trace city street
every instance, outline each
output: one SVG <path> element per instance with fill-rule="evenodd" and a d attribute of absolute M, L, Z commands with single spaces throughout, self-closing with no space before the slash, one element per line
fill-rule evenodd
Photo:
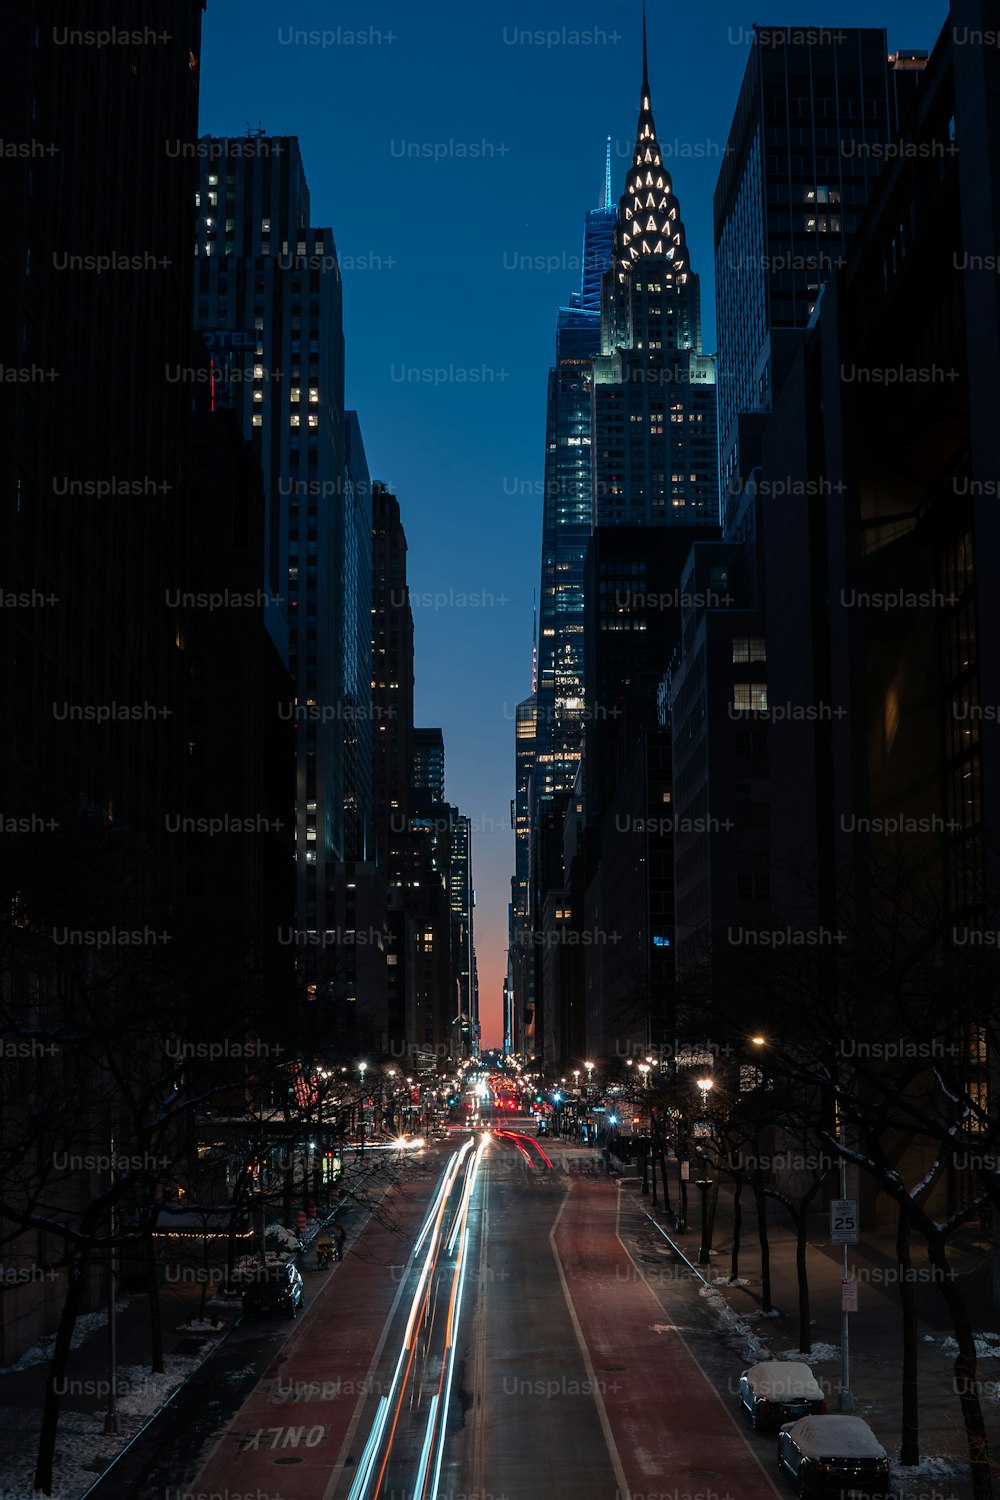
<path fill-rule="evenodd" d="M 746 1432 L 695 1356 L 698 1341 L 715 1351 L 716 1380 L 739 1371 L 740 1351 L 732 1345 L 723 1351 L 691 1279 L 656 1275 L 665 1262 L 651 1245 L 645 1214 L 599 1169 L 594 1153 L 520 1134 L 522 1120 L 495 1136 L 458 1132 L 426 1153 L 436 1170 L 410 1180 L 395 1211 L 398 1233 L 373 1222 L 331 1273 L 307 1274 L 306 1312 L 257 1384 L 202 1456 L 200 1469 L 175 1478 L 182 1491 L 279 1494 L 286 1500 L 384 1500 L 391 1496 L 502 1496 L 524 1500 L 563 1495 L 595 1500 L 651 1494 L 756 1500 L 778 1494 L 769 1474 L 774 1440 Z"/>

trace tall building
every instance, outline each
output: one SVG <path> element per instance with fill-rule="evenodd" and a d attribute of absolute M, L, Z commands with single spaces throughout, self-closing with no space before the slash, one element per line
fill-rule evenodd
<path fill-rule="evenodd" d="M 718 513 L 716 389 L 714 359 L 702 352 L 699 278 L 691 266 L 679 206 L 657 137 L 651 102 L 644 17 L 643 30 L 643 73 L 636 143 L 616 219 L 612 266 L 602 279 L 601 348 L 593 363 L 591 452 L 594 524 L 665 525 L 716 524 Z"/>
<path fill-rule="evenodd" d="M 732 530 L 741 475 L 738 419 L 741 413 L 767 413 L 817 301 L 820 288 L 844 262 L 845 253 L 919 79 L 923 53 L 890 54 L 884 29 L 835 27 L 780 28 L 756 27 L 714 197 L 721 481 L 727 530 Z"/>
<path fill-rule="evenodd" d="M 686 565 L 683 586 L 687 599 L 681 641 L 663 685 L 663 714 L 672 736 L 678 830 L 674 850 L 678 972 L 695 968 L 727 951 L 728 936 L 767 923 L 772 895 L 771 798 L 773 736 L 767 728 L 771 647 L 789 636 L 785 615 L 766 608 L 762 535 L 768 487 L 787 489 L 789 478 L 778 470 L 760 486 L 761 437 L 826 284 L 835 279 L 924 67 L 921 54 L 888 55 L 885 32 L 877 29 L 756 28 L 714 198 L 723 541 L 697 543 Z M 822 503 L 805 489 L 794 497 L 797 517 Z M 786 809 L 785 790 L 774 808 Z"/>
<path fill-rule="evenodd" d="M 290 726 L 275 721 L 272 703 L 289 692 L 286 670 L 267 635 L 261 479 L 255 460 L 225 413 L 209 411 L 209 356 L 191 329 L 201 0 L 154 0 L 142 10 L 143 31 L 122 33 L 110 47 L 71 38 L 80 17 L 62 0 L 11 0 L 0 22 L 0 130 L 7 167 L 0 318 L 0 468 L 6 501 L 0 521 L 4 633 L 0 667 L 0 793 L 5 816 L 0 868 L 6 913 L 1 998 L 4 1033 L 58 1035 L 66 1022 L 74 1045 L 6 1052 L 0 1068 L 6 1146 L 17 1155 L 16 1183 L 8 1173 L 1 1230 L 6 1264 L 53 1268 L 18 1281 L 0 1303 L 0 1362 L 7 1364 L 56 1326 L 67 1288 L 57 1236 L 16 1228 L 42 1194 L 53 1223 L 82 1222 L 107 1183 L 85 1154 L 54 1182 L 38 1130 L 39 1103 L 69 1125 L 71 1149 L 112 1135 L 123 1158 L 134 1148 L 144 1089 L 131 1084 L 162 1074 L 156 1038 L 264 1034 L 263 1001 L 285 993 L 277 924 L 292 920 L 289 833 L 293 790 L 286 752 Z M 80 1265 L 81 1309 L 102 1305 L 107 1261 L 97 1254 Z M 207 610 L 200 590 L 248 594 L 260 607 Z M 252 831 L 205 838 L 202 819 L 230 814 Z M 67 920 L 99 945 L 65 948 L 55 934 Z M 142 1019 L 142 1037 L 117 1031 L 126 1012 Z M 19 1130 L 28 1122 L 29 1150 L 18 1156 Z M 127 1077 L 110 1066 L 114 1046 Z"/>
<path fill-rule="evenodd" d="M 343 713 L 341 717 L 343 779 L 344 859 L 353 862 L 374 860 L 373 762 L 374 758 L 372 700 L 372 641 L 371 622 L 372 600 L 372 486 L 357 412 L 347 411 L 345 425 L 345 472 L 342 558 L 339 620 L 343 645 Z"/>
<path fill-rule="evenodd" d="M 417 727 L 414 731 L 413 744 L 413 784 L 415 788 L 429 791 L 437 802 L 443 803 L 445 799 L 445 761 L 443 733 L 441 729 Z"/>
<path fill-rule="evenodd" d="M 619 201 L 612 206 L 609 160 L 603 208 L 588 215 L 587 231 L 610 258 L 598 291 L 592 275 L 571 307 L 559 312 L 557 363 L 549 376 L 542 589 L 531 797 L 530 924 L 535 945 L 533 1015 L 536 1043 L 554 1061 L 582 1042 L 581 978 L 571 961 L 548 954 L 548 941 L 573 928 L 582 937 L 584 897 L 597 856 L 600 816 L 634 747 L 602 764 L 603 748 L 619 743 L 597 719 L 610 709 L 589 696 L 587 651 L 599 643 L 585 634 L 585 559 L 593 528 L 629 528 L 628 566 L 640 565 L 646 550 L 631 529 L 712 527 L 718 520 L 717 421 L 714 359 L 702 351 L 699 279 L 691 267 L 679 207 L 656 133 L 652 109 L 644 19 L 640 109 L 633 156 Z M 655 730 L 655 683 L 667 662 L 665 658 L 646 667 L 650 682 L 638 713 Z M 595 756 L 606 784 L 592 790 Z M 577 803 L 591 811 L 584 827 L 577 828 Z M 588 757 L 580 775 L 585 730 Z M 655 775 L 665 773 L 659 756 Z M 604 652 L 611 637 L 600 636 Z"/>
<path fill-rule="evenodd" d="M 472 870 L 472 820 L 455 809 L 449 880 L 455 967 L 458 990 L 456 1021 L 455 1052 L 457 1056 L 475 1055 L 477 1051 L 478 1021 L 475 979 L 474 918 L 475 899 Z"/>
<path fill-rule="evenodd" d="M 308 932 L 328 929 L 327 896 L 336 866 L 345 856 L 344 728 L 349 704 L 343 675 L 347 663 L 359 692 L 356 628 L 345 634 L 344 599 L 346 451 L 342 285 L 332 230 L 311 226 L 310 199 L 297 138 L 251 133 L 246 139 L 203 138 L 196 206 L 196 322 L 213 347 L 243 351 L 226 355 L 225 390 L 260 458 L 267 502 L 265 572 L 270 588 L 287 600 L 287 651 L 295 698 L 284 710 L 296 726 L 296 829 L 298 922 Z M 358 577 L 352 607 L 363 610 L 367 591 Z M 351 453 L 361 475 L 364 466 L 356 442 Z M 366 567 L 368 549 L 355 565 Z"/>
<path fill-rule="evenodd" d="M 610 199 L 610 150 L 606 159 L 603 202 L 585 214 L 581 285 L 557 315 L 555 362 L 548 375 L 540 598 L 537 644 L 533 671 L 531 776 L 524 789 L 530 805 L 527 871 L 515 877 L 527 880 L 528 927 L 517 927 L 522 937 L 538 929 L 547 890 L 561 882 L 562 854 L 561 818 L 573 786 L 581 753 L 584 717 L 583 656 L 583 564 L 592 524 L 591 425 L 592 360 L 600 351 L 600 287 L 611 261 L 615 215 Z M 537 946 L 531 951 L 531 979 L 522 963 L 523 942 L 517 944 L 523 979 L 515 1003 L 527 1036 L 533 1039 Z M 523 779 L 524 718 L 517 719 L 519 789 Z"/>
<path fill-rule="evenodd" d="M 413 755 L 414 633 L 406 570 L 407 545 L 397 498 L 376 481 L 372 493 L 372 702 L 374 753 L 374 835 L 377 862 L 388 870 L 390 842 L 394 834 L 404 830 L 409 816 Z"/>

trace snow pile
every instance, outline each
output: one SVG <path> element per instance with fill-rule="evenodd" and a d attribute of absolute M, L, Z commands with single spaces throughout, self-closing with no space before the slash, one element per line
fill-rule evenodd
<path fill-rule="evenodd" d="M 165 1372 L 153 1375 L 145 1366 L 123 1366 L 119 1368 L 120 1393 L 117 1404 L 122 1432 L 111 1438 L 103 1434 L 104 1411 L 88 1412 L 65 1410 L 61 1414 L 56 1446 L 52 1500 L 78 1500 L 94 1483 L 96 1478 L 181 1383 L 196 1369 L 214 1345 L 207 1342 L 194 1356 L 167 1356 Z M 0 1410 L 0 1432 L 18 1432 L 22 1440 L 19 1452 L 4 1454 L 3 1500 L 38 1500 L 38 1493 L 32 1487 L 41 1414 L 19 1406 Z"/>
<path fill-rule="evenodd" d="M 770 1358 L 770 1352 L 759 1340 L 744 1319 L 732 1309 L 723 1297 L 714 1287 L 706 1285 L 699 1289 L 699 1296 L 703 1298 L 710 1309 L 730 1331 L 737 1334 L 746 1341 L 749 1356 L 757 1358 Z"/>
<path fill-rule="evenodd" d="M 814 1342 L 808 1353 L 795 1349 L 784 1350 L 778 1357 L 783 1360 L 792 1360 L 812 1363 L 830 1361 L 839 1359 L 841 1354 L 840 1346 L 835 1346 L 828 1343 Z"/>
<path fill-rule="evenodd" d="M 974 1336 L 976 1358 L 1000 1358 L 1000 1334 L 991 1332 L 976 1332 Z M 941 1341 L 941 1352 L 952 1357 L 957 1356 L 959 1351 L 957 1341 L 951 1337 L 947 1337 Z"/>
<path fill-rule="evenodd" d="M 21 1371 L 50 1360 L 55 1346 L 57 1334 L 53 1333 L 42 1338 L 39 1342 L 25 1350 L 16 1363 L 0 1368 L 0 1373 L 5 1374 Z M 107 1325 L 108 1318 L 107 1309 L 80 1315 L 76 1321 L 72 1336 L 71 1347 L 74 1351 L 93 1333 Z M 128 1300 L 124 1299 L 116 1303 L 117 1310 L 122 1313 L 128 1305 Z"/>
<path fill-rule="evenodd" d="M 916 1482 L 929 1480 L 944 1482 L 961 1476 L 964 1470 L 954 1460 L 937 1456 L 921 1455 L 919 1464 L 911 1467 L 902 1465 L 897 1459 L 890 1460 L 890 1472 L 894 1485 L 900 1489 L 900 1500 L 905 1500 L 908 1493 L 912 1494 Z"/>
<path fill-rule="evenodd" d="M 208 1318 L 191 1318 L 177 1325 L 175 1331 L 179 1333 L 219 1333 L 227 1326 L 224 1320 L 215 1320 Z"/>
<path fill-rule="evenodd" d="M 265 1244 L 270 1241 L 275 1243 L 280 1249 L 281 1253 L 288 1254 L 296 1254 L 302 1247 L 298 1235 L 293 1231 L 277 1224 L 271 1224 L 265 1232 Z"/>
<path fill-rule="evenodd" d="M 205 1356 L 215 1345 L 207 1342 L 197 1353 L 189 1356 L 165 1356 L 163 1373 L 153 1373 L 145 1366 L 120 1366 L 119 1377 L 125 1393 L 118 1398 L 117 1406 L 121 1414 L 138 1418 L 132 1430 L 137 1430 L 144 1420 L 161 1406 L 172 1392 L 200 1365 Z M 103 1417 L 98 1414 L 97 1421 L 103 1426 Z"/>

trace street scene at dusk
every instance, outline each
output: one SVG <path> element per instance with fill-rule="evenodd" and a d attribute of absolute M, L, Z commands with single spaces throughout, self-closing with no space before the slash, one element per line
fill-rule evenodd
<path fill-rule="evenodd" d="M 0 19 L 0 149 L 8 181 L 0 354 L 0 713 L 0 1500 L 994 1500 L 1000 1478 L 1000 611 L 1000 0 L 781 0 L 759 19 L 729 0 L 684 9 L 659 0 L 355 7 L 300 0 L 8 0 Z"/>

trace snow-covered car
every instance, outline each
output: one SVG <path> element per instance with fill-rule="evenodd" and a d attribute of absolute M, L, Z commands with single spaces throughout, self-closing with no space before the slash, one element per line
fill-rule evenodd
<path fill-rule="evenodd" d="M 303 1279 L 297 1268 L 290 1261 L 276 1263 L 270 1262 L 256 1268 L 252 1276 L 244 1279 L 243 1288 L 243 1314 L 250 1320 L 262 1313 L 279 1312 L 294 1319 L 304 1300 Z"/>
<path fill-rule="evenodd" d="M 862 1418 L 847 1414 L 826 1414 L 804 1417 L 783 1426 L 779 1433 L 777 1449 L 778 1466 L 796 1483 L 800 1500 L 808 1500 L 812 1497 L 832 1497 L 836 1500 L 891 1500 L 888 1455 L 869 1426 Z"/>
<path fill-rule="evenodd" d="M 743 1371 L 739 1384 L 739 1401 L 741 1408 L 748 1413 L 754 1430 L 767 1426 L 776 1427 L 801 1417 L 826 1413 L 826 1403 L 824 1394 L 809 1366 L 804 1362 L 773 1360 L 762 1362 Z"/>

